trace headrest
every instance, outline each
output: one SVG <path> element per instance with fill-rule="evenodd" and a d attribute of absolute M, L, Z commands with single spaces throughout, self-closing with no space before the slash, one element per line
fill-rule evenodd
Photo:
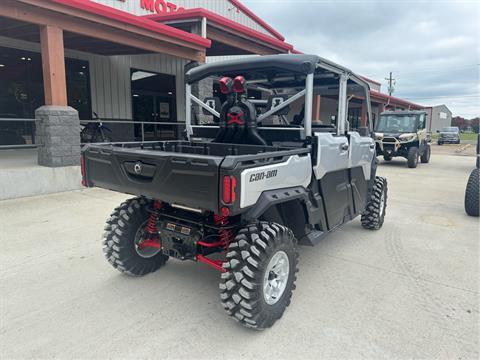
<path fill-rule="evenodd" d="M 207 106 L 218 112 L 222 111 L 221 110 L 222 105 L 221 104 L 220 98 L 216 97 L 205 97 L 204 102 Z M 202 111 L 204 115 L 212 115 L 209 111 L 203 108 L 202 107 Z"/>
<path fill-rule="evenodd" d="M 288 99 L 288 95 L 282 94 L 278 94 L 280 95 L 269 95 L 266 110 L 268 111 L 272 109 L 273 107 L 277 106 L 282 103 Z M 288 104 L 287 106 L 279 110 L 275 115 L 288 115 L 290 111 L 290 107 Z"/>

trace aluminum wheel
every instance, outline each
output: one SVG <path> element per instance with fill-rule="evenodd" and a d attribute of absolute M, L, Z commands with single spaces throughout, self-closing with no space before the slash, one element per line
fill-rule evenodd
<path fill-rule="evenodd" d="M 267 266 L 264 277 L 263 288 L 264 298 L 267 304 L 274 305 L 282 296 L 285 290 L 288 281 L 290 266 L 287 254 L 283 251 L 277 251 L 270 260 Z"/>
<path fill-rule="evenodd" d="M 140 227 L 136 232 L 134 242 L 135 250 L 140 257 L 145 258 L 150 258 L 154 256 L 160 252 L 161 250 L 160 248 L 156 248 L 154 247 L 148 246 L 141 248 L 140 245 L 146 238 L 147 233 L 145 231 L 148 221 L 147 219 Z"/>

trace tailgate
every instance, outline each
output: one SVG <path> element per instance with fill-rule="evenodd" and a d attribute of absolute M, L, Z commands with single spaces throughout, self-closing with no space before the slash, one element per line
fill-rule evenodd
<path fill-rule="evenodd" d="M 94 186 L 135 195 L 142 195 L 170 203 L 174 203 L 194 208 L 214 211 L 218 211 L 219 175 L 219 167 L 224 157 L 176 153 L 157 150 L 145 150 L 137 148 L 128 148 L 94 145 L 86 147 L 83 151 L 85 166 L 85 175 L 87 186 Z"/>

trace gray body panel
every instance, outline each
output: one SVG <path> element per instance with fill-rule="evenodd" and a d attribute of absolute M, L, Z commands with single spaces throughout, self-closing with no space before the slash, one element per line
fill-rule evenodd
<path fill-rule="evenodd" d="M 349 132 L 350 141 L 346 136 L 334 136 L 330 133 L 316 133 L 318 145 L 317 152 L 317 161 L 313 168 L 317 180 L 321 179 L 328 173 L 344 169 L 349 169 L 361 166 L 366 180 L 370 180 L 371 163 L 375 153 L 374 140 L 370 137 L 362 137 L 356 132 Z"/>
<path fill-rule="evenodd" d="M 299 186 L 307 188 L 311 181 L 312 173 L 311 159 L 310 155 L 301 157 L 297 155 L 289 157 L 287 161 L 281 163 L 258 167 L 251 168 L 243 170 L 240 177 L 241 182 L 240 207 L 244 208 L 255 204 L 263 191 Z M 274 174 L 274 176 L 269 176 L 269 174 Z"/>
<path fill-rule="evenodd" d="M 372 160 L 375 156 L 375 141 L 371 137 L 367 137 L 361 136 L 356 132 L 349 132 L 350 138 L 349 163 L 348 168 L 353 168 L 361 166 L 364 174 L 365 180 L 370 180 L 371 176 L 371 166 Z"/>
<path fill-rule="evenodd" d="M 317 161 L 313 168 L 316 179 L 321 179 L 326 173 L 348 168 L 349 158 L 348 160 L 349 153 L 348 148 L 343 151 L 341 146 L 348 145 L 348 139 L 344 136 L 334 136 L 330 133 L 315 133 L 318 142 L 317 153 Z"/>

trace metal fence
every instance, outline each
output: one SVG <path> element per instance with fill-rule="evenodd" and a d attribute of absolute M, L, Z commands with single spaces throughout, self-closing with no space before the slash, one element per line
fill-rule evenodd
<path fill-rule="evenodd" d="M 186 124 L 182 122 L 162 122 L 138 121 L 115 119 L 95 119 L 93 120 L 80 120 L 81 129 L 79 134 L 81 138 L 81 145 L 88 143 L 109 142 L 113 143 L 122 142 L 143 141 L 141 142 L 175 139 L 183 137 L 183 130 Z M 36 119 L 4 118 L 0 118 L 0 150 L 5 149 L 28 148 L 36 148 L 44 145 L 36 141 L 35 134 Z"/>

